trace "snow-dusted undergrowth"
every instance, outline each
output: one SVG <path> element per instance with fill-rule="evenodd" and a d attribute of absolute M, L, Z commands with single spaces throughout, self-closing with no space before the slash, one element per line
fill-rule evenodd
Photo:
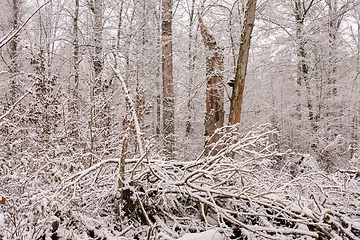
<path fill-rule="evenodd" d="M 29 159 L 24 163 L 8 165 L 2 163 L 0 181 L 1 194 L 0 233 L 2 239 L 43 239 L 47 237 L 65 239 L 193 239 L 202 235 L 192 235 L 187 233 L 205 232 L 203 235 L 211 239 L 360 239 L 360 192 L 359 169 L 351 167 L 329 174 L 317 169 L 315 162 L 308 156 L 303 157 L 292 153 L 280 153 L 274 140 L 277 133 L 268 125 L 255 126 L 244 133 L 236 125 L 217 130 L 223 136 L 217 143 L 207 148 L 201 155 L 194 159 L 179 159 L 168 162 L 153 152 L 149 143 L 144 155 L 136 159 L 127 159 L 124 177 L 119 170 L 121 159 L 112 159 L 100 160 L 89 168 L 77 168 L 70 170 L 59 161 L 47 159 Z"/>

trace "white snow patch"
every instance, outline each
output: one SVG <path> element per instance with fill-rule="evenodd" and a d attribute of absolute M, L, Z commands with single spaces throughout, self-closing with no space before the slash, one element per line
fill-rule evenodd
<path fill-rule="evenodd" d="M 0 216 L 0 227 L 5 228 L 5 217 L 3 213 L 1 213 Z"/>
<path fill-rule="evenodd" d="M 177 240 L 181 240 L 218 240 L 224 240 L 224 238 L 217 229 L 213 229 L 199 233 L 190 233 L 186 234 L 182 237 Z"/>

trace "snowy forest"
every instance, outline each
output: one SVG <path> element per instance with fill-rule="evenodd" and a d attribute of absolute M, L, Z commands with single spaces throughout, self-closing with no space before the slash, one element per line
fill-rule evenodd
<path fill-rule="evenodd" d="M 0 0 L 0 240 L 97 239 L 101 240 L 128 239 L 164 240 L 287 239 L 360 239 L 360 0 Z"/>

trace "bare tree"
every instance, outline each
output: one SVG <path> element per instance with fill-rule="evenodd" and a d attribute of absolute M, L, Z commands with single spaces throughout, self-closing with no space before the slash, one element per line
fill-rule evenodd
<path fill-rule="evenodd" d="M 163 129 L 164 141 L 166 153 L 170 159 L 173 158 L 174 151 L 175 133 L 175 124 L 174 120 L 175 118 L 174 99 L 173 68 L 172 43 L 172 0 L 162 0 L 162 19 L 161 17 L 162 24 L 162 68 L 163 90 Z"/>
<path fill-rule="evenodd" d="M 79 0 L 75 0 L 75 10 L 73 16 L 73 57 L 74 77 L 74 91 L 77 91 L 79 83 L 79 66 L 80 62 L 79 57 Z"/>
<path fill-rule="evenodd" d="M 18 41 L 19 43 L 18 35 L 16 35 L 10 40 L 9 45 L 9 54 L 11 61 L 10 70 L 12 74 L 10 82 L 10 101 L 12 105 L 14 103 L 16 99 L 18 94 L 17 79 L 17 75 L 19 70 L 18 67 Z M 12 29 L 16 29 L 18 27 L 20 2 L 18 0 L 14 0 L 11 2 L 12 6 L 12 20 L 11 18 Z"/>
<path fill-rule="evenodd" d="M 191 91 L 193 87 L 194 79 L 194 78 L 195 56 L 193 52 L 194 51 L 192 42 L 194 37 L 193 34 L 193 30 L 195 15 L 195 0 L 192 0 L 191 6 L 189 14 L 189 36 L 188 34 L 189 39 L 188 52 L 189 62 L 188 69 L 189 73 L 188 88 L 188 93 L 187 106 L 188 114 L 187 119 L 185 125 L 185 132 L 186 136 L 191 136 L 189 135 L 193 132 L 192 119 L 192 112 L 194 107 L 192 102 Z"/>
<path fill-rule="evenodd" d="M 233 124 L 241 122 L 240 121 L 241 112 L 243 99 L 243 94 L 245 85 L 245 81 L 247 69 L 248 59 L 250 47 L 250 43 L 252 31 L 254 26 L 255 18 L 256 4 L 256 0 L 247 0 L 247 6 L 245 16 L 244 29 L 241 36 L 241 40 L 239 52 L 236 69 L 234 85 L 230 102 L 229 124 Z"/>
<path fill-rule="evenodd" d="M 306 49 L 305 51 L 306 40 L 304 36 L 304 23 L 310 9 L 314 4 L 314 0 L 312 0 L 307 6 L 305 0 L 294 0 L 294 12 L 296 28 L 297 53 L 297 95 L 299 96 L 301 95 L 300 90 L 301 86 L 305 85 L 308 113 L 308 117 L 311 123 L 313 129 L 316 130 L 315 118 L 314 114 L 313 105 L 311 98 L 311 89 L 309 81 L 309 70 L 310 66 L 306 60 L 307 56 Z M 300 106 L 299 103 L 297 108 L 299 118 L 301 119 Z"/>
<path fill-rule="evenodd" d="M 94 1 L 90 1 L 90 8 L 94 16 L 94 24 L 93 28 L 94 32 L 93 42 L 94 46 L 94 53 L 92 57 L 92 62 L 94 70 L 96 83 L 95 84 L 95 92 L 97 93 L 101 90 L 102 86 L 101 76 L 100 75 L 104 67 L 103 59 L 102 54 L 103 54 L 102 50 L 102 46 L 103 22 L 103 0 L 92 0 Z"/>

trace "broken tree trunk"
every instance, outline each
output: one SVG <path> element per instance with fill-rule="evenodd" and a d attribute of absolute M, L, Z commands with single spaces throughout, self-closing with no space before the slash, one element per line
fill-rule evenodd
<path fill-rule="evenodd" d="M 206 51 L 206 74 L 207 78 L 206 93 L 206 105 L 205 128 L 205 136 L 212 136 L 217 128 L 223 127 L 224 122 L 224 89 L 222 81 L 223 77 L 223 59 L 222 50 L 218 47 L 215 38 L 209 33 L 200 15 L 199 17 L 199 22 L 202 36 Z M 215 135 L 208 140 L 207 144 L 215 143 L 220 137 L 220 135 Z"/>

